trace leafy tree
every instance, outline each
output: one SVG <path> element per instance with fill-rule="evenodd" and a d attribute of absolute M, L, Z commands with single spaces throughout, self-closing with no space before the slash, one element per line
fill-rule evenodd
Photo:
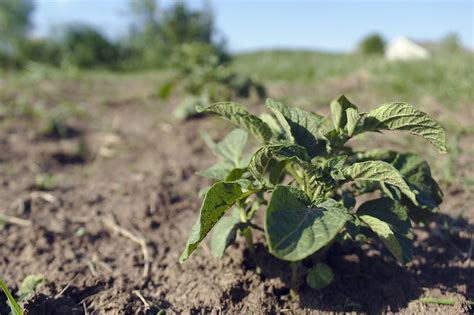
<path fill-rule="evenodd" d="M 197 42 L 210 43 L 213 32 L 213 16 L 209 6 L 207 6 L 201 11 L 192 11 L 183 1 L 179 1 L 163 12 L 162 19 L 160 24 L 164 41 L 172 45 L 180 44 L 188 42 Z"/>
<path fill-rule="evenodd" d="M 174 52 L 176 47 L 184 43 L 195 42 L 211 44 L 214 32 L 212 11 L 208 5 L 201 10 L 194 10 L 188 7 L 184 1 L 177 1 L 168 7 L 161 7 L 156 0 L 131 0 L 130 5 L 130 9 L 134 18 L 130 34 L 129 43 L 135 57 L 142 66 L 163 66 L 167 61 L 169 56 Z"/>
<path fill-rule="evenodd" d="M 24 37 L 30 26 L 30 17 L 33 11 L 34 7 L 32 0 L 2 0 L 0 3 L 0 39 L 2 42 L 6 40 L 9 41 L 16 41 Z"/>
<path fill-rule="evenodd" d="M 23 60 L 27 60 L 56 66 L 60 65 L 62 57 L 61 45 L 57 42 L 49 39 L 24 39 L 19 44 L 19 54 Z"/>
<path fill-rule="evenodd" d="M 440 42 L 440 50 L 443 52 L 451 53 L 458 52 L 462 50 L 462 45 L 458 34 L 454 33 L 448 33 Z"/>
<path fill-rule="evenodd" d="M 20 57 L 18 54 L 18 44 L 25 36 L 30 26 L 30 18 L 34 8 L 33 1 L 31 0 L 0 0 L 0 66 L 13 66 L 17 65 L 21 62 Z"/>
<path fill-rule="evenodd" d="M 61 39 L 61 43 L 63 58 L 63 63 L 68 64 L 82 68 L 88 68 L 106 65 L 107 66 L 113 66 L 118 61 L 119 53 L 117 46 L 112 43 L 108 40 L 98 31 L 90 26 L 82 25 L 74 25 L 68 27 Z"/>
<path fill-rule="evenodd" d="M 365 37 L 359 44 L 358 47 L 358 51 L 363 54 L 383 54 L 384 52 L 384 48 L 385 42 L 382 36 L 378 34 L 374 33 Z"/>

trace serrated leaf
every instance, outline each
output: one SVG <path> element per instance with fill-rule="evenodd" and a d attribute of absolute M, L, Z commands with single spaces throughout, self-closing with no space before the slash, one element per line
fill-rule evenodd
<path fill-rule="evenodd" d="M 347 109 L 354 109 L 357 113 L 357 107 L 353 104 L 343 95 L 342 95 L 331 102 L 330 105 L 333 123 L 336 131 L 339 131 L 345 127 L 348 121 L 347 116 Z"/>
<path fill-rule="evenodd" d="M 360 219 L 370 227 L 370 229 L 378 235 L 393 255 L 403 264 L 411 261 L 413 253 L 413 235 L 411 223 L 406 210 L 398 203 L 388 198 L 380 198 L 366 202 L 359 207 L 357 214 Z"/>
<path fill-rule="evenodd" d="M 229 102 L 223 102 L 221 103 L 216 103 L 204 108 L 198 108 L 198 112 L 211 112 L 215 113 L 232 122 L 248 132 L 254 135 L 261 141 L 267 143 L 272 137 L 272 132 L 269 126 L 265 123 L 258 117 L 249 113 L 243 106 L 237 103 Z"/>
<path fill-rule="evenodd" d="M 241 223 L 239 217 L 233 215 L 224 217 L 214 226 L 211 241 L 211 248 L 213 255 L 217 258 L 222 258 L 227 247 L 234 242 L 236 237 L 236 233 Z"/>
<path fill-rule="evenodd" d="M 193 226 L 189 237 L 186 244 L 186 247 L 180 258 L 180 262 L 182 263 L 187 260 L 192 253 L 209 232 L 230 207 L 237 201 L 248 196 L 258 189 L 252 190 L 251 183 L 245 180 L 240 180 L 233 182 L 216 182 L 206 193 L 200 211 L 198 220 L 196 222 Z"/>
<path fill-rule="evenodd" d="M 298 108 L 290 107 L 282 103 L 267 99 L 266 106 L 273 112 L 285 131 L 290 142 L 303 146 L 306 149 L 310 157 L 324 154 L 325 150 L 326 142 L 323 138 L 319 128 L 323 121 L 323 117 L 313 113 L 307 112 Z"/>
<path fill-rule="evenodd" d="M 344 226 L 348 218 L 347 210 L 339 203 L 332 199 L 320 199 L 315 204 L 311 204 L 304 192 L 294 187 L 281 186 L 277 186 L 273 193 L 266 212 L 265 221 L 265 233 L 270 253 L 281 259 L 291 261 L 296 261 L 304 259 L 330 243 Z"/>
<path fill-rule="evenodd" d="M 327 264 L 323 263 L 318 263 L 312 268 L 311 268 L 306 278 L 306 283 L 307 281 L 308 286 L 314 289 L 321 289 L 327 286 L 332 282 L 334 278 L 334 274 L 331 269 Z"/>
<path fill-rule="evenodd" d="M 372 110 L 366 114 L 361 125 L 358 127 L 356 132 L 359 133 L 366 131 L 389 130 L 403 130 L 422 137 L 428 141 L 436 147 L 440 153 L 447 153 L 446 142 L 446 135 L 442 126 L 425 113 L 406 103 L 397 102 L 399 103 L 390 103 L 384 104 Z"/>
<path fill-rule="evenodd" d="M 234 167 L 243 167 L 247 165 L 241 165 L 242 154 L 246 144 L 248 136 L 247 132 L 241 129 L 235 129 L 219 142 L 215 145 L 214 150 L 215 154 L 223 158 L 224 160 L 232 163 Z"/>
<path fill-rule="evenodd" d="M 251 159 L 248 168 L 249 171 L 259 182 L 272 186 L 277 183 L 271 179 L 278 179 L 281 174 L 282 168 L 276 165 L 275 160 L 278 162 L 294 160 L 298 159 L 309 163 L 310 159 L 305 149 L 301 146 L 294 144 L 275 144 L 264 146 L 258 149 Z M 264 175 L 271 172 L 270 180 L 266 179 Z M 275 174 L 275 170 L 280 170 L 279 174 Z"/>
<path fill-rule="evenodd" d="M 343 169 L 343 173 L 349 180 L 356 181 L 372 181 L 389 184 L 399 188 L 401 192 L 414 201 L 416 199 L 415 195 L 411 190 L 398 170 L 392 165 L 383 161 L 367 161 L 355 163 L 348 167 Z"/>

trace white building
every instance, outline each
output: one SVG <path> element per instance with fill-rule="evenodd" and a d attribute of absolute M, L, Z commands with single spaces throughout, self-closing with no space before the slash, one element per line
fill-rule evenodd
<path fill-rule="evenodd" d="M 384 55 L 387 60 L 404 60 L 421 59 L 425 59 L 430 57 L 430 53 L 427 49 L 416 43 L 408 39 L 403 37 L 399 37 L 391 41 L 385 46 L 385 50 Z"/>

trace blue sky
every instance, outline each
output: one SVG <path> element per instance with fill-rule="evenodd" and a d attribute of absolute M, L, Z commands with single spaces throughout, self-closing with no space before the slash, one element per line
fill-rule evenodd
<path fill-rule="evenodd" d="M 273 48 L 308 49 L 316 49 L 332 51 L 348 51 L 354 48 L 360 39 L 371 32 L 380 32 L 387 40 L 402 35 L 418 40 L 436 40 L 451 32 L 457 32 L 466 47 L 474 49 L 474 1 L 410 1 L 406 0 L 392 1 L 341 1 L 263 0 L 259 1 L 241 0 L 210 0 L 216 16 L 216 27 L 228 39 L 228 46 L 231 51 L 244 51 Z M 126 33 L 131 21 L 127 11 L 129 0 L 36 0 L 36 10 L 34 16 L 34 33 L 40 36 L 53 32 L 56 27 L 73 22 L 80 22 L 95 25 L 111 37 L 115 38 Z M 195 7 L 199 7 L 202 1 L 186 1 Z M 171 0 L 159 1 L 162 5 L 171 4 Z"/>

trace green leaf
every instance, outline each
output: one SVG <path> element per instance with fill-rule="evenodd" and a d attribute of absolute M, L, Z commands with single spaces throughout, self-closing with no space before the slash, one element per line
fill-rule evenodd
<path fill-rule="evenodd" d="M 180 258 L 180 262 L 182 263 L 188 259 L 191 254 L 214 226 L 231 206 L 237 201 L 257 191 L 257 189 L 251 187 L 251 182 L 244 180 L 240 180 L 233 182 L 217 182 L 206 192 L 198 219 L 192 228 L 191 233 L 187 241 L 185 249 Z"/>
<path fill-rule="evenodd" d="M 237 103 L 229 102 L 222 102 L 220 103 L 216 103 L 204 108 L 198 108 L 198 112 L 211 112 L 215 113 L 232 122 L 240 127 L 245 130 L 254 135 L 260 140 L 265 143 L 269 141 L 272 137 L 272 132 L 269 126 L 265 123 L 258 117 L 249 113 L 243 106 Z"/>
<path fill-rule="evenodd" d="M 11 311 L 13 315 L 21 315 L 24 313 L 23 312 L 18 304 L 10 292 L 8 288 L 1 278 L 0 279 L 0 288 L 5 294 L 8 300 Z"/>
<path fill-rule="evenodd" d="M 323 263 L 318 263 L 312 268 L 311 268 L 306 278 L 306 283 L 307 281 L 308 286 L 314 289 L 321 289 L 327 286 L 332 282 L 334 278 L 334 274 L 331 269 L 327 264 Z"/>
<path fill-rule="evenodd" d="M 368 131 L 387 130 L 403 130 L 424 138 L 436 147 L 440 153 L 447 153 L 446 142 L 446 135 L 442 126 L 425 113 L 406 103 L 386 103 L 372 110 L 365 115 L 362 124 L 357 128 L 356 133 Z"/>
<path fill-rule="evenodd" d="M 422 159 L 418 156 L 413 154 L 399 154 L 395 160 L 392 163 L 400 172 L 405 178 L 410 187 L 416 194 L 416 203 L 411 200 L 402 199 L 403 203 L 407 205 L 409 212 L 411 218 L 416 221 L 422 221 L 430 218 L 436 213 L 439 206 L 443 200 L 443 194 L 436 181 L 432 177 L 430 168 L 427 162 Z"/>
<path fill-rule="evenodd" d="M 386 150 L 372 150 L 364 153 L 358 153 L 351 159 L 360 161 L 378 159 L 385 161 L 391 164 L 401 173 L 409 187 L 415 194 L 415 200 L 408 198 L 396 192 L 394 187 L 387 186 L 383 186 L 385 192 L 392 198 L 406 206 L 409 211 L 411 219 L 418 222 L 430 220 L 436 212 L 443 199 L 443 195 L 437 183 L 432 177 L 430 168 L 427 162 L 418 156 L 410 153 L 402 154 L 394 151 Z"/>
<path fill-rule="evenodd" d="M 320 127 L 323 121 L 323 117 L 313 113 L 307 112 L 298 108 L 290 107 L 282 103 L 276 102 L 268 98 L 265 105 L 273 112 L 285 131 L 289 140 L 293 143 L 303 146 L 307 151 L 310 157 L 324 154 L 325 150 L 326 142 L 321 134 Z"/>
<path fill-rule="evenodd" d="M 343 169 L 344 176 L 350 180 L 355 181 L 373 181 L 392 185 L 400 189 L 400 191 L 412 200 L 416 200 L 415 194 L 411 190 L 398 170 L 392 165 L 383 161 L 367 161 L 355 163 L 348 167 Z"/>
<path fill-rule="evenodd" d="M 213 152 L 216 145 L 215 141 L 212 138 L 207 132 L 201 130 L 200 133 L 200 135 L 205 144 L 206 144 Z"/>
<path fill-rule="evenodd" d="M 240 180 L 247 170 L 247 168 L 233 168 L 227 175 L 225 179 L 225 181 L 233 181 Z"/>
<path fill-rule="evenodd" d="M 209 178 L 223 181 L 224 180 L 225 180 L 233 168 L 230 164 L 231 163 L 227 163 L 223 162 L 224 163 L 220 163 L 212 165 L 212 166 L 205 170 L 197 172 L 198 175 Z"/>
<path fill-rule="evenodd" d="M 234 167 L 243 167 L 247 165 L 241 165 L 242 154 L 246 144 L 248 136 L 247 132 L 241 129 L 236 129 L 231 132 L 224 138 L 220 142 L 215 145 L 214 150 L 215 154 L 223 158 L 224 160 L 232 163 Z"/>
<path fill-rule="evenodd" d="M 348 122 L 348 119 L 346 111 L 349 109 L 355 110 L 357 113 L 357 107 L 353 104 L 342 94 L 340 97 L 334 100 L 330 104 L 332 118 L 335 130 L 339 132 L 339 131 L 345 127 Z"/>
<path fill-rule="evenodd" d="M 227 247 L 235 241 L 237 231 L 241 222 L 238 216 L 233 215 L 223 217 L 214 227 L 211 240 L 211 248 L 213 255 L 217 258 L 222 258 Z"/>
<path fill-rule="evenodd" d="M 304 192 L 294 187 L 281 186 L 277 186 L 273 193 L 266 212 L 265 223 L 265 233 L 270 253 L 281 259 L 291 261 L 296 261 L 304 259 L 330 243 L 344 226 L 348 218 L 348 212 L 341 204 L 332 199 L 321 199 L 312 204 Z"/>
<path fill-rule="evenodd" d="M 279 122 L 273 115 L 267 113 L 263 113 L 258 117 L 269 126 L 272 131 L 273 134 L 275 139 L 282 140 L 284 139 L 284 134 L 285 132 Z"/>
<path fill-rule="evenodd" d="M 160 87 L 160 88 L 158 92 L 158 97 L 162 99 L 167 99 L 171 94 L 175 86 L 175 83 L 173 82 L 169 82 Z"/>
<path fill-rule="evenodd" d="M 355 215 L 354 214 L 350 214 L 349 218 L 346 224 L 345 229 L 349 235 L 353 240 L 357 240 L 357 236 L 358 236 L 360 231 L 361 225 L 360 219 Z M 353 208 L 355 204 L 355 198 L 354 200 L 354 204 L 350 207 Z"/>
<path fill-rule="evenodd" d="M 18 291 L 19 300 L 24 301 L 31 297 L 41 285 L 42 285 L 46 282 L 46 278 L 42 275 L 28 275 L 23 281 Z"/>
<path fill-rule="evenodd" d="M 199 114 L 196 110 L 196 106 L 199 106 L 203 104 L 203 101 L 201 97 L 192 96 L 188 96 L 177 105 L 173 113 L 175 119 L 179 120 L 180 121 L 190 119 L 199 115 Z"/>
<path fill-rule="evenodd" d="M 361 117 L 357 109 L 352 108 L 348 108 L 347 110 L 346 108 L 347 123 L 345 128 L 348 135 L 348 136 L 352 136 L 359 121 Z"/>
<path fill-rule="evenodd" d="M 436 181 L 432 178 L 430 169 L 428 163 L 415 154 L 396 154 L 391 162 L 400 172 L 403 175 L 411 190 L 415 192 L 416 197 L 415 200 L 407 198 L 398 194 L 389 194 L 389 196 L 405 205 L 409 211 L 409 214 L 412 220 L 419 222 L 421 221 L 425 222 L 432 219 L 433 215 L 437 213 L 438 208 L 443 199 L 443 195 Z"/>
<path fill-rule="evenodd" d="M 361 221 L 367 224 L 373 232 L 379 236 L 390 251 L 400 262 L 404 264 L 411 261 L 413 253 L 413 235 L 411 223 L 407 213 L 403 206 L 388 198 L 380 198 L 366 202 L 359 207 L 357 214 Z"/>
<path fill-rule="evenodd" d="M 276 184 L 283 170 L 284 163 L 277 164 L 276 162 L 281 162 L 295 160 L 301 160 L 309 163 L 310 159 L 304 147 L 294 144 L 273 144 L 264 146 L 257 150 L 251 159 L 248 168 L 251 174 L 259 181 L 264 184 L 271 186 Z M 264 175 L 270 172 L 270 179 L 266 179 Z"/>

